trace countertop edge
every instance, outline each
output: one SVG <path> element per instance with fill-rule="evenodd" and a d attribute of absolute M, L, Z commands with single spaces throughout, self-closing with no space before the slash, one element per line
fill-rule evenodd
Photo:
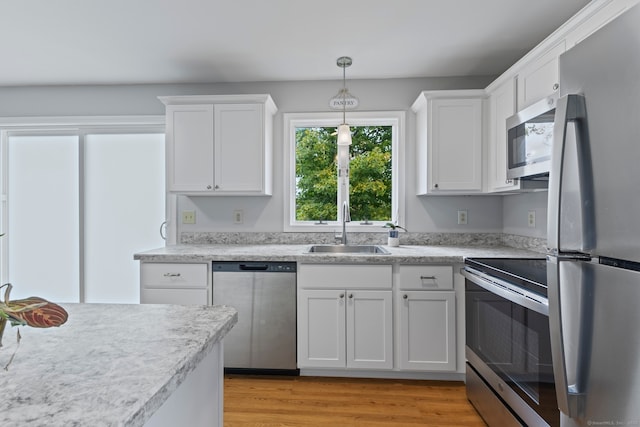
<path fill-rule="evenodd" d="M 130 416 L 130 418 L 123 423 L 123 427 L 142 427 L 151 417 L 168 399 L 172 394 L 184 381 L 187 377 L 199 364 L 227 334 L 238 321 L 238 313 L 234 308 L 234 313 L 210 336 L 206 340 L 202 347 L 188 358 L 184 362 L 165 384 L 161 387 L 151 396 L 149 400 Z"/>
<path fill-rule="evenodd" d="M 311 245 L 305 244 L 289 245 L 198 245 L 181 244 L 151 250 L 134 254 L 134 260 L 149 262 L 176 262 L 209 263 L 213 261 L 270 261 L 312 263 L 361 263 L 384 264 L 457 263 L 463 263 L 466 257 L 544 257 L 544 253 L 537 252 L 527 249 L 521 249 L 504 246 L 409 246 L 391 247 L 380 245 L 390 252 L 389 254 L 358 254 L 306 253 Z"/>

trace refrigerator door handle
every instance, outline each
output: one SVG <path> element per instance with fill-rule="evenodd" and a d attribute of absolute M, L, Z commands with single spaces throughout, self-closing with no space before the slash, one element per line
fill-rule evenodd
<path fill-rule="evenodd" d="M 576 365 L 572 367 L 573 372 L 569 373 L 567 365 L 567 356 L 565 349 L 568 344 L 563 328 L 563 316 L 568 316 L 562 309 L 562 296 L 560 290 L 560 263 L 557 258 L 548 257 L 548 280 L 549 318 L 552 359 L 558 404 L 560 411 L 572 418 L 578 418 L 583 417 L 585 393 L 580 389 L 583 385 L 585 375 L 583 371 L 585 360 L 577 361 Z M 574 383 L 570 385 L 569 374 L 574 379 Z"/>
<path fill-rule="evenodd" d="M 569 123 L 573 122 L 578 125 L 586 123 L 586 109 L 584 96 L 571 94 L 560 97 L 557 102 L 554 121 L 552 155 L 551 160 L 551 168 L 549 176 L 548 199 L 548 210 L 549 214 L 547 229 L 547 245 L 554 254 L 560 251 L 560 231 L 563 174 L 566 162 L 567 142 L 567 130 Z M 578 145 L 583 145 L 579 138 L 586 138 L 586 126 L 581 126 L 575 133 L 578 140 Z"/>

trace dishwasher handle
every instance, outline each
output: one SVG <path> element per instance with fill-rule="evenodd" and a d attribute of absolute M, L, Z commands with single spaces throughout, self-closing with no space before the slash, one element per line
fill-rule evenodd
<path fill-rule="evenodd" d="M 239 264 L 239 269 L 243 271 L 265 271 L 269 268 L 268 264 Z"/>

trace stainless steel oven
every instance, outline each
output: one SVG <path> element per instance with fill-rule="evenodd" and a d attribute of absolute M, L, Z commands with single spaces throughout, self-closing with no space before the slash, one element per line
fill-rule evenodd
<path fill-rule="evenodd" d="M 525 259 L 471 258 L 466 260 L 463 274 L 466 278 L 465 293 L 467 379 L 467 394 L 469 399 L 490 426 L 559 426 L 559 413 L 555 390 L 552 362 L 546 289 L 546 259 Z"/>

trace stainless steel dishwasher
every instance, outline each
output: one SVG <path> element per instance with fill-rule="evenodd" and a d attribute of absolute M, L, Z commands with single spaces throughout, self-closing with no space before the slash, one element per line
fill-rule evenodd
<path fill-rule="evenodd" d="M 296 342 L 296 262 L 213 262 L 213 304 L 223 304 L 235 307 L 238 312 L 238 322 L 224 339 L 224 360 L 225 372 L 236 373 L 252 373 L 297 375 Z"/>

